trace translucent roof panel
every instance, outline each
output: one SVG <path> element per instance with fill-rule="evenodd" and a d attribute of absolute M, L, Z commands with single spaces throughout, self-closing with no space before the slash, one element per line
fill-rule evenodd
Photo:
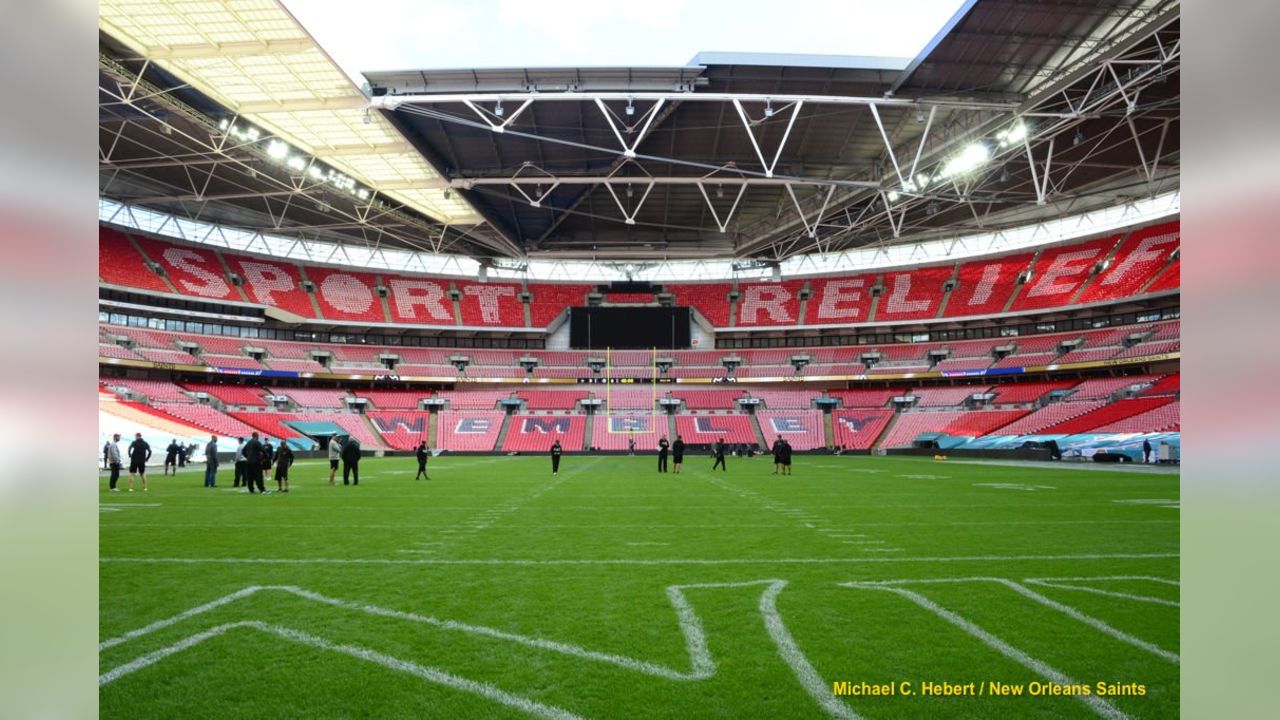
<path fill-rule="evenodd" d="M 246 120 L 370 187 L 430 217 L 449 224 L 468 225 L 482 221 L 477 212 L 455 194 L 446 199 L 441 175 L 408 145 L 404 137 L 378 113 L 366 114 L 367 98 L 276 0 L 102 0 L 99 5 L 99 28 Z"/>

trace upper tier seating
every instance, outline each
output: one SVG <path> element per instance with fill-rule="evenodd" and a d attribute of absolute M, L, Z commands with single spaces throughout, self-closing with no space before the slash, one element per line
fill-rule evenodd
<path fill-rule="evenodd" d="M 712 283 L 710 284 L 686 285 L 673 284 L 666 287 L 675 295 L 677 305 L 695 307 L 715 327 L 729 327 L 730 307 L 727 297 L 732 288 L 731 283 Z"/>
<path fill-rule="evenodd" d="M 546 453 L 556 439 L 560 440 L 562 447 L 565 451 L 575 451 L 583 449 L 587 419 L 582 415 L 512 415 L 503 446 L 503 451 L 535 452 Z"/>
<path fill-rule="evenodd" d="M 1118 299 L 1135 295 L 1164 267 L 1171 252 L 1180 246 L 1180 221 L 1146 227 L 1130 233 L 1111 259 L 1108 269 L 1094 278 L 1077 299 L 1076 303 L 1087 303 Z"/>
<path fill-rule="evenodd" d="M 109 228 L 99 227 L 99 277 L 108 284 L 151 290 L 166 293 L 172 293 L 172 289 L 162 279 L 146 265 L 143 258 L 133 246 L 124 234 Z"/>
<path fill-rule="evenodd" d="M 1156 277 L 1157 278 L 1146 288 L 1145 293 L 1152 293 L 1170 290 L 1174 290 L 1180 288 L 1180 256 Z"/>
<path fill-rule="evenodd" d="M 1042 250 L 1033 267 L 1032 279 L 1023 286 L 1010 307 L 1011 311 L 1027 310 L 1067 306 L 1080 287 L 1089 277 L 1094 266 L 1106 257 L 1121 238 L 1117 235 Z"/>
<path fill-rule="evenodd" d="M 110 378 L 103 381 L 110 387 L 123 387 L 135 393 L 143 395 L 150 401 L 193 402 L 189 395 L 184 394 L 182 388 L 174 383 L 166 381 L 117 378 Z"/>
<path fill-rule="evenodd" d="M 262 362 L 268 369 L 286 371 L 291 371 L 303 373 L 320 373 L 327 372 L 326 368 L 317 362 L 310 360 L 278 359 L 269 358 Z"/>
<path fill-rule="evenodd" d="M 501 283 L 468 283 L 459 281 L 455 283 L 461 295 L 459 303 L 463 325 L 482 327 L 524 327 L 523 303 L 518 299 L 522 290 L 519 284 Z"/>
<path fill-rule="evenodd" d="M 311 266 L 306 269 L 308 277 L 316 286 L 315 298 L 325 319 L 346 321 L 382 323 L 387 321 L 382 302 L 374 289 L 378 284 L 374 275 L 351 270 Z"/>
<path fill-rule="evenodd" d="M 787 440 L 795 450 L 809 450 L 825 447 L 822 410 L 792 410 L 788 411 L 770 410 L 760 410 L 755 414 L 767 444 L 771 446 L 775 439 L 780 436 Z"/>
<path fill-rule="evenodd" d="M 734 283 L 673 283 L 664 287 L 676 296 L 678 304 L 694 307 L 716 327 L 792 326 L 799 322 L 801 288 L 808 286 L 812 294 L 805 306 L 805 324 L 819 327 L 871 321 L 872 287 L 882 286 L 874 320 L 885 322 L 935 319 L 944 296 L 943 285 L 954 274 L 957 285 L 947 299 L 945 318 L 1001 313 L 1016 289 L 1018 294 L 1010 309 L 1016 311 L 1068 306 L 1079 293 L 1078 302 L 1114 301 L 1143 292 L 1157 292 L 1178 288 L 1178 260 L 1165 268 L 1166 259 L 1179 242 L 1176 222 L 1136 230 L 1127 236 L 1101 274 L 1090 278 L 1093 268 L 1110 253 L 1120 235 L 1048 248 L 1039 252 L 1030 282 L 1019 289 L 1015 278 L 1030 266 L 1034 253 L 971 260 L 958 265 L 890 269 L 881 273 L 804 279 L 788 278 L 780 282 L 742 281 L 736 306 L 727 299 Z M 128 239 L 111 228 L 100 228 L 100 277 L 110 284 L 201 298 L 271 306 L 305 318 L 315 317 L 318 308 L 324 319 L 357 323 L 396 323 L 435 326 L 467 326 L 525 328 L 521 285 L 514 282 L 475 283 L 465 279 L 415 276 L 293 263 L 282 259 L 225 252 L 211 247 L 157 239 L 133 233 L 144 255 L 163 266 L 168 281 L 149 269 Z M 536 283 L 529 285 L 529 325 L 544 329 L 570 307 L 583 305 L 592 284 Z M 301 289 L 304 278 L 315 284 L 314 294 Z M 240 288 L 232 283 L 229 272 L 244 278 Z M 449 294 L 452 288 L 460 294 L 456 302 Z"/>
<path fill-rule="evenodd" d="M 238 369 L 245 369 L 260 370 L 264 368 L 259 362 L 250 357 L 241 355 L 240 356 L 207 354 L 201 354 L 202 364 L 213 367 L 218 367 Z"/>
<path fill-rule="evenodd" d="M 846 449 L 857 450 L 865 450 L 870 449 L 894 415 L 893 410 L 883 409 L 839 409 L 832 412 L 835 444 Z"/>
<path fill-rule="evenodd" d="M 749 416 L 736 414 L 732 415 L 676 415 L 677 431 L 684 439 L 687 444 L 697 445 L 714 443 L 718 438 L 724 438 L 725 442 L 733 444 L 743 443 L 750 444 L 756 443 L 757 439 Z"/>
<path fill-rule="evenodd" d="M 504 421 L 505 413 L 501 411 L 466 411 L 442 410 L 438 417 L 438 448 L 457 451 L 492 451 Z"/>
<path fill-rule="evenodd" d="M 804 285 L 803 280 L 788 280 L 783 282 L 743 283 L 739 285 L 740 297 L 737 304 L 737 326 L 741 327 L 794 325 L 798 322 L 800 305 L 799 295 Z"/>
<path fill-rule="evenodd" d="M 976 260 L 961 264 L 956 275 L 957 284 L 951 293 L 944 313 L 944 317 L 954 317 L 997 314 L 1001 312 L 1016 287 L 1015 280 L 1020 273 L 1027 268 L 1033 257 L 1033 253 L 1022 253 L 1005 257 Z"/>
<path fill-rule="evenodd" d="M 251 302 L 276 307 L 304 318 L 316 318 L 316 313 L 309 293 L 303 289 L 302 278 L 297 266 L 292 263 L 269 258 L 240 256 L 224 252 L 223 257 L 231 271 L 239 275 L 243 280 L 242 288 Z"/>
<path fill-rule="evenodd" d="M 586 294 L 594 288 L 590 285 L 576 284 L 530 284 L 528 288 L 531 295 L 529 308 L 532 327 L 546 327 L 569 307 L 584 306 Z"/>
<path fill-rule="evenodd" d="M 751 397 L 759 398 L 767 408 L 774 410 L 781 410 L 808 409 L 812 408 L 814 398 L 821 397 L 822 393 L 821 389 L 815 388 L 805 388 L 782 390 L 762 388 L 740 388 L 749 393 Z"/>
<path fill-rule="evenodd" d="M 884 288 L 876 313 L 876 322 L 898 321 L 935 318 L 939 310 L 944 294 L 943 285 L 955 273 L 952 265 L 925 268 L 907 272 L 891 272 L 883 274 L 882 281 Z"/>

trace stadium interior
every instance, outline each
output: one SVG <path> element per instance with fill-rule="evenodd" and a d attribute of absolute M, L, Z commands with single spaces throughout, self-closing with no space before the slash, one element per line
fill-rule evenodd
<path fill-rule="evenodd" d="M 915 58 L 705 52 L 670 66 L 407 69 L 348 75 L 279 0 L 102 0 L 99 10 L 98 449 L 115 433 L 141 433 L 157 451 L 175 439 L 202 448 L 212 435 L 233 440 L 257 433 L 290 446 L 318 489 L 332 438 L 354 438 L 375 461 L 368 516 L 334 515 L 336 527 L 367 527 L 382 545 L 335 550 L 300 529 L 320 515 L 210 514 L 221 523 L 275 523 L 303 539 L 278 554 L 213 539 L 209 551 L 165 545 L 158 560 L 104 549 L 104 586 L 136 589 L 212 570 L 236 578 L 165 613 L 235 592 L 279 591 L 388 622 L 411 615 L 296 589 L 303 580 L 342 586 L 341 572 L 379 587 L 383 563 L 441 578 L 487 612 L 515 599 L 522 582 L 567 607 L 632 571 L 667 588 L 695 667 L 688 673 L 634 659 L 671 625 L 618 639 L 618 657 L 540 638 L 577 633 L 539 615 L 465 625 L 414 614 L 413 621 L 648 674 L 677 685 L 716 674 L 697 654 L 699 626 L 679 587 L 750 588 L 797 693 L 787 702 L 756 693 L 713 714 L 692 689 L 616 711 L 630 717 L 856 717 L 813 668 L 768 613 L 786 578 L 816 576 L 857 553 L 853 572 L 828 578 L 856 590 L 956 567 L 948 557 L 1013 561 L 973 570 L 974 582 L 1095 575 L 1086 563 L 1116 561 L 1086 601 L 1139 600 L 1174 615 L 1084 621 L 1126 653 L 1138 648 L 1156 686 L 1178 656 L 1137 638 L 1146 628 L 1176 646 L 1176 589 L 1147 595 L 1125 584 L 1177 573 L 1176 526 L 1165 526 L 1180 460 L 1180 4 L 1163 0 L 1025 2 L 966 0 Z M 643 515 L 666 501 L 683 511 L 676 492 L 585 484 L 589 472 L 623 478 L 631 452 L 651 456 L 677 435 L 703 458 L 718 440 L 740 455 L 765 454 L 783 438 L 822 479 L 789 495 L 765 483 L 695 470 L 688 516 Z M 503 506 L 456 533 L 415 544 L 377 534 L 399 522 L 432 524 L 434 506 L 410 517 L 410 494 L 372 495 L 425 442 L 445 494 L 440 513 L 496 501 Z M 859 518 L 932 527 L 895 539 L 864 525 L 818 549 L 788 544 L 846 503 L 844 482 L 885 483 L 896 466 L 911 471 L 871 496 L 903 514 Z M 420 669 L 408 671 L 533 716 L 566 718 L 538 702 L 612 715 L 578 684 L 559 695 L 518 679 L 520 698 Z M 113 610 L 104 615 L 103 688 L 191 639 L 132 658 L 106 654 L 163 621 Z M 1029 716 L 1159 717 L 1177 713 L 1177 665 L 1149 705 L 1016 706 Z M 612 491 L 618 504 L 592 527 L 643 528 L 616 548 L 572 525 Z M 500 535 L 493 524 L 559 496 L 566 506 L 531 523 L 546 534 Z M 103 691 L 104 708 L 125 717 L 134 700 L 163 694 L 131 676 Z M 133 547 L 169 542 L 162 530 L 128 526 L 143 510 L 103 515 Z M 1059 619 L 1067 591 L 1016 585 L 1017 599 Z M 730 501 L 803 524 L 755 542 L 749 534 L 775 520 L 715 509 Z M 953 706 L 874 706 L 868 717 L 940 717 Z M 894 592 L 995 649 L 1001 644 L 895 585 Z M 742 558 L 776 550 L 789 565 L 734 574 Z M 487 563 L 513 563 L 511 583 L 479 593 Z M 542 459 L 557 440 L 572 471 L 545 481 Z M 434 706 L 441 717 L 485 717 L 496 705 Z M 952 499 L 916 487 L 974 473 Z M 1051 505 L 1032 505 L 1086 476 L 1091 489 Z M 393 643 L 358 656 L 398 671 Z M 489 547 L 452 551 L 467 532 L 496 538 Z M 469 666 L 448 653 L 445 660 L 500 687 L 507 678 Z M 241 705 L 241 716 L 288 716 L 283 707 Z M 318 715 L 357 716 L 353 705 L 324 705 Z M 449 486 L 449 467 L 470 468 L 467 485 Z M 967 716 L 1004 715 L 1012 705 L 984 705 Z M 1097 515 L 1076 516 L 1081 497 L 1098 501 Z M 999 661 L 1046 675 L 1010 651 Z M 275 634 L 328 651 L 349 646 Z M 644 536 L 666 521 L 686 534 Z M 805 497 L 811 510 L 778 510 Z M 764 674 L 744 686 L 775 687 Z M 289 500 L 307 502 L 305 481 Z"/>

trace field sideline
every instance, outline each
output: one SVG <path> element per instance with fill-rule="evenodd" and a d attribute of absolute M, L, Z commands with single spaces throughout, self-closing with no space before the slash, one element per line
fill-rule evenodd
<path fill-rule="evenodd" d="M 252 497 L 234 489 L 226 466 L 215 489 L 203 489 L 201 468 L 163 479 L 156 471 L 149 492 L 100 493 L 100 711 L 102 717 L 411 717 L 698 718 L 1171 717 L 1179 714 L 1179 475 L 1170 473 L 948 462 L 902 458 L 797 456 L 793 477 L 773 477 L 769 458 L 729 459 L 729 473 L 712 473 L 706 456 L 688 456 L 683 475 L 658 475 L 653 457 L 566 456 L 557 478 L 545 457 L 444 457 L 430 460 L 431 481 L 413 481 L 413 458 L 366 459 L 360 487 L 329 487 L 323 460 L 296 464 L 291 493 Z M 1032 681 L 1089 686 L 1089 696 L 1034 695 Z M 1023 686 L 1023 696 L 992 697 L 992 682 Z M 975 695 L 921 695 L 924 682 L 946 683 L 949 692 Z M 864 695 L 835 697 L 835 681 L 859 686 Z M 893 682 L 893 695 L 864 694 Z"/>

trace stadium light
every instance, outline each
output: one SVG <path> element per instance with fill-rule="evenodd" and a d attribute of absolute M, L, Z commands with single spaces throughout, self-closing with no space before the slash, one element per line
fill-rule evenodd
<path fill-rule="evenodd" d="M 1019 121 L 997 134 L 996 137 L 1001 147 L 1006 147 L 1012 144 L 1020 142 L 1027 136 L 1028 129 L 1026 125 L 1023 121 Z"/>
<path fill-rule="evenodd" d="M 764 114 L 766 118 L 774 116 L 774 111 L 771 105 L 771 101 L 766 101 L 766 106 L 764 110 Z"/>
<path fill-rule="evenodd" d="M 987 145 L 981 142 L 973 142 L 954 157 L 945 163 L 939 175 L 939 179 L 949 179 L 972 171 L 987 162 L 991 156 L 991 150 Z"/>
<path fill-rule="evenodd" d="M 288 156 L 289 145 L 279 140 L 272 140 L 267 147 L 267 153 L 272 159 L 281 160 Z"/>

